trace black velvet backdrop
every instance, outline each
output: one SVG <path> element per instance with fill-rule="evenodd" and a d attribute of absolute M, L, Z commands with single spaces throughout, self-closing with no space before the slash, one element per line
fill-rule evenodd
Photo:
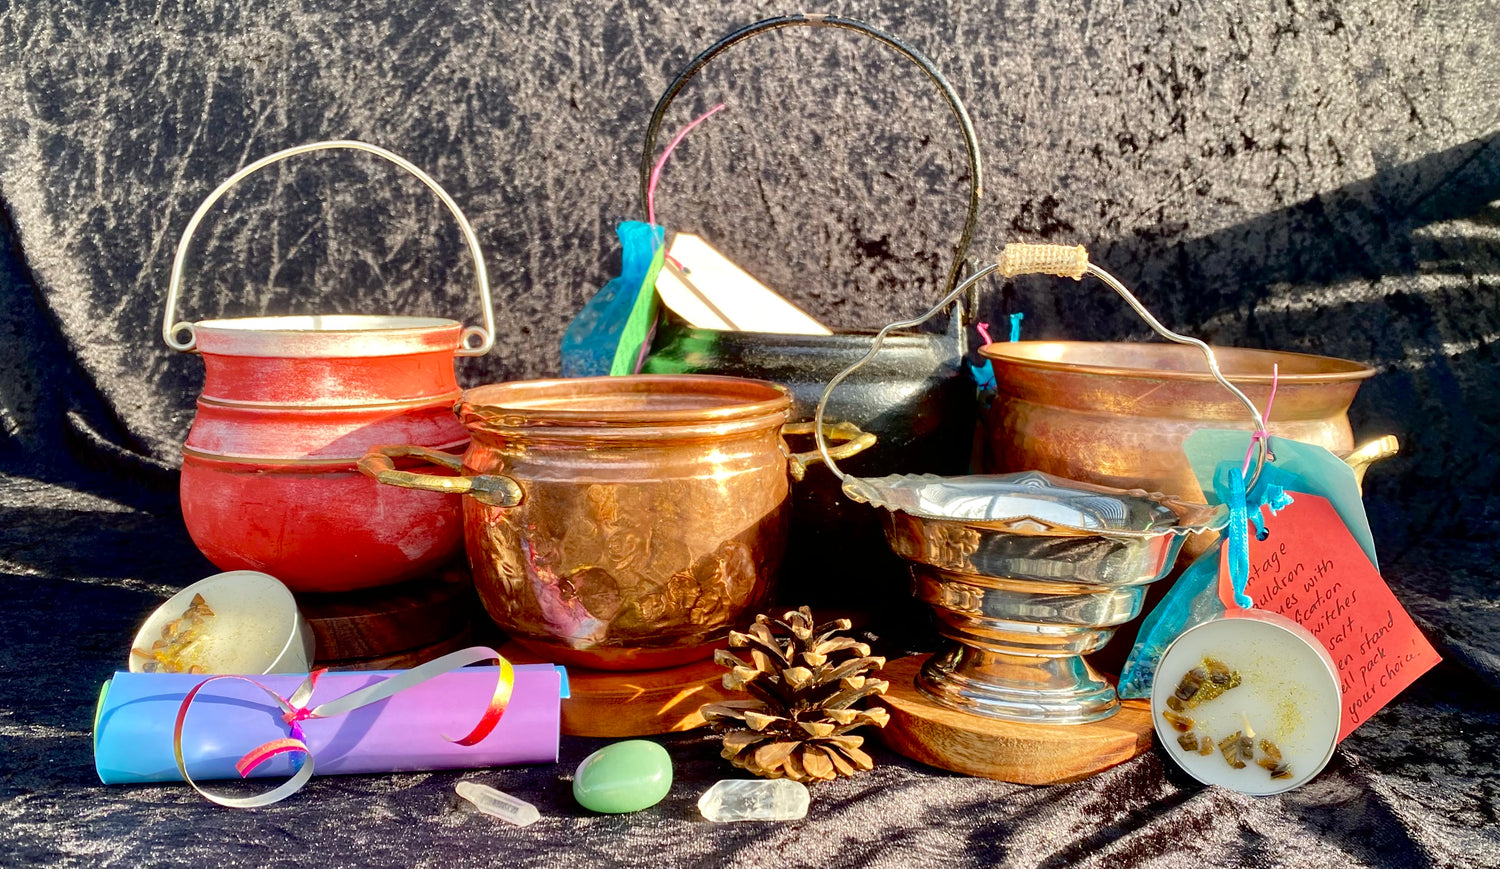
<path fill-rule="evenodd" d="M 680 781 L 664 804 L 636 816 L 591 817 L 567 796 L 572 766 L 599 742 L 567 738 L 560 766 L 467 773 L 534 801 L 546 820 L 518 832 L 461 809 L 451 791 L 459 773 L 317 779 L 297 798 L 255 813 L 219 810 L 182 787 L 101 788 L 92 771 L 89 724 L 96 687 L 122 661 L 134 625 L 171 590 L 212 572 L 180 527 L 173 471 L 202 377 L 201 361 L 169 352 L 157 334 L 172 254 L 190 213 L 217 183 L 254 157 L 317 138 L 357 138 L 393 149 L 432 173 L 463 206 L 484 244 L 502 327 L 494 353 L 460 367 L 464 384 L 552 374 L 565 322 L 618 266 L 613 223 L 640 214 L 635 169 L 650 108 L 677 70 L 722 33 L 785 9 L 761 3 L 266 0 L 244 3 L 0 1 L 0 591 L 0 865 L 587 865 L 1500 866 L 1495 752 L 1500 748 L 1500 624 L 1495 615 L 1500 418 L 1500 9 L 1495 3 L 1273 0 L 852 3 L 836 10 L 893 31 L 932 56 L 968 103 L 984 150 L 987 181 L 977 259 L 1011 239 L 1083 243 L 1171 326 L 1216 342 L 1345 356 L 1379 368 L 1351 410 L 1357 436 L 1400 435 L 1403 455 L 1371 470 L 1366 494 L 1387 579 L 1448 661 L 1346 741 L 1315 783 L 1282 797 L 1252 799 L 1198 786 L 1153 753 L 1079 784 L 1035 789 L 946 774 L 879 751 L 873 774 L 816 788 L 810 818 L 797 824 L 713 826 L 696 817 L 697 794 L 730 771 L 702 736 L 668 738 Z M 669 129 L 720 100 L 729 104 L 674 156 L 660 189 L 662 223 L 704 233 L 741 264 L 836 327 L 870 327 L 924 310 L 949 262 L 966 188 L 958 132 L 933 90 L 895 55 L 850 34 L 800 29 L 758 37 L 711 65 L 676 104 Z M 476 317 L 471 265 L 441 207 L 416 184 L 365 155 L 316 155 L 281 164 L 244 184 L 206 221 L 189 261 L 182 317 L 333 311 Z M 1026 337 L 1147 340 L 1147 329 L 1098 285 L 1031 280 L 985 288 L 987 320 L 1024 310 Z"/>

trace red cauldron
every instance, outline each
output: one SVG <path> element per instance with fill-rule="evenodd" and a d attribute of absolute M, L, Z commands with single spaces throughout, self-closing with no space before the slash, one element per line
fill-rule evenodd
<path fill-rule="evenodd" d="M 485 354 L 493 344 L 493 315 L 485 266 L 475 233 L 455 203 L 427 174 L 395 154 L 360 142 L 334 141 L 299 146 L 260 159 L 225 181 L 198 208 L 179 243 L 170 282 L 163 325 L 163 339 L 174 349 L 203 355 L 206 381 L 183 453 L 181 501 L 186 527 L 198 548 L 222 570 L 251 569 L 270 573 L 298 592 L 342 591 L 395 583 L 427 573 L 454 557 L 462 547 L 463 531 L 459 496 L 383 486 L 357 472 L 356 463 L 372 446 L 392 443 L 415 444 L 442 451 L 463 452 L 470 438 L 450 410 L 461 395 L 454 373 L 454 356 Z M 399 316 L 316 315 L 173 322 L 183 265 L 192 234 L 207 211 L 231 186 L 259 169 L 298 153 L 343 147 L 377 154 L 413 174 L 437 194 L 458 222 L 475 262 L 485 326 L 467 328 L 454 320 Z"/>

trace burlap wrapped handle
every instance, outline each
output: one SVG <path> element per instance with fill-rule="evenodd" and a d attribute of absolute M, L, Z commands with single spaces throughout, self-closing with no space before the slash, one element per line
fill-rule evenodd
<path fill-rule="evenodd" d="M 1044 274 L 1070 278 L 1080 281 L 1087 272 L 1089 264 L 1087 250 L 1081 245 L 1073 246 L 1024 243 L 1007 243 L 998 261 L 999 271 L 1006 277 L 1031 274 Z"/>

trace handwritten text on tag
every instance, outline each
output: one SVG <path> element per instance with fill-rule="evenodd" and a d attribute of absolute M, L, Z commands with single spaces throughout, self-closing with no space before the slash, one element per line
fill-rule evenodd
<path fill-rule="evenodd" d="M 1301 624 L 1325 646 L 1336 664 L 1343 697 L 1340 741 L 1441 659 L 1375 569 L 1327 499 L 1304 493 L 1292 493 L 1293 503 L 1274 514 L 1264 510 L 1266 537 L 1260 540 L 1253 525 L 1249 535 L 1250 571 L 1246 591 L 1257 608 L 1276 612 Z M 1235 610 L 1225 548 L 1221 559 L 1219 593 L 1232 616 Z"/>

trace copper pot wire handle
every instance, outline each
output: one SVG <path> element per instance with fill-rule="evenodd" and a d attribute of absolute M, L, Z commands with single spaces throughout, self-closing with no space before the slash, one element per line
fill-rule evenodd
<path fill-rule="evenodd" d="M 842 442 L 837 446 L 828 450 L 826 455 L 841 460 L 849 458 L 874 445 L 878 439 L 875 434 L 864 432 L 849 421 L 823 427 L 823 438 Z M 792 478 L 800 482 L 805 476 L 808 466 L 824 460 L 825 454 L 819 449 L 801 452 L 793 452 L 788 445 L 785 450 Z M 781 430 L 782 437 L 790 435 L 811 435 L 815 433 L 815 424 L 811 421 L 784 424 Z"/>
<path fill-rule="evenodd" d="M 464 356 L 483 356 L 493 347 L 495 326 L 490 287 L 482 251 L 475 231 L 453 198 L 430 176 L 411 162 L 383 148 L 354 140 L 329 140 L 299 145 L 263 157 L 237 171 L 211 192 L 190 219 L 178 244 L 170 275 L 162 327 L 162 336 L 167 346 L 182 352 L 193 352 L 196 347 L 195 325 L 189 321 L 174 321 L 174 313 L 179 299 L 183 269 L 192 238 L 197 228 L 210 209 L 229 189 L 248 176 L 267 166 L 296 155 L 320 150 L 347 149 L 371 153 L 393 163 L 417 178 L 440 199 L 457 222 L 475 264 L 477 288 L 480 296 L 484 327 L 468 326 L 462 332 L 456 354 Z M 184 341 L 175 337 L 183 331 L 187 336 Z M 470 338 L 478 338 L 480 343 L 471 345 Z"/>
<path fill-rule="evenodd" d="M 449 453 L 413 445 L 373 446 L 356 464 L 360 472 L 382 484 L 414 489 L 471 496 L 482 504 L 499 507 L 515 507 L 524 500 L 524 492 L 514 479 L 503 475 L 465 475 L 461 458 Z M 416 458 L 458 473 L 461 476 L 444 476 L 412 471 L 403 471 L 395 469 L 394 458 Z"/>
<path fill-rule="evenodd" d="M 717 56 L 737 44 L 758 34 L 789 27 L 802 26 L 842 29 L 864 35 L 885 45 L 916 65 L 935 84 L 960 127 L 969 175 L 969 193 L 965 219 L 960 238 L 953 252 L 953 260 L 943 286 L 951 289 L 958 283 L 966 264 L 966 259 L 978 223 L 983 187 L 983 175 L 978 141 L 971 118 L 953 86 L 932 61 L 921 52 L 901 39 L 861 21 L 829 14 L 798 13 L 770 18 L 750 24 L 725 36 L 697 55 L 675 79 L 657 102 L 648 125 L 640 162 L 641 180 L 640 184 L 641 208 L 647 208 L 652 170 L 656 160 L 656 142 L 668 109 L 675 98 L 700 71 Z M 943 305 L 949 304 L 958 297 L 950 293 Z"/>
<path fill-rule="evenodd" d="M 1251 400 L 1221 373 L 1214 351 L 1204 341 L 1174 332 L 1160 323 L 1133 294 L 1108 272 L 1088 261 L 1086 249 L 1082 246 L 1047 245 L 1012 243 L 1006 245 L 1000 257 L 965 280 L 929 311 L 913 319 L 885 325 L 873 338 L 870 350 L 860 359 L 830 379 L 817 405 L 814 420 L 818 449 L 831 471 L 842 481 L 847 475 L 838 468 L 834 456 L 827 450 L 822 428 L 825 407 L 832 392 L 850 374 L 870 361 L 878 352 L 886 336 L 894 330 L 914 328 L 942 311 L 948 304 L 982 279 L 996 272 L 1008 277 L 1026 274 L 1048 274 L 1080 280 L 1085 273 L 1096 277 L 1116 292 L 1157 333 L 1170 341 L 1196 347 L 1204 354 L 1213 377 L 1245 405 L 1255 424 L 1255 431 L 1265 431 L 1264 416 Z M 1264 438 L 1256 438 L 1253 442 L 1257 449 L 1253 470 L 1245 482 L 1247 491 L 1253 488 L 1268 457 L 1268 448 Z"/>

